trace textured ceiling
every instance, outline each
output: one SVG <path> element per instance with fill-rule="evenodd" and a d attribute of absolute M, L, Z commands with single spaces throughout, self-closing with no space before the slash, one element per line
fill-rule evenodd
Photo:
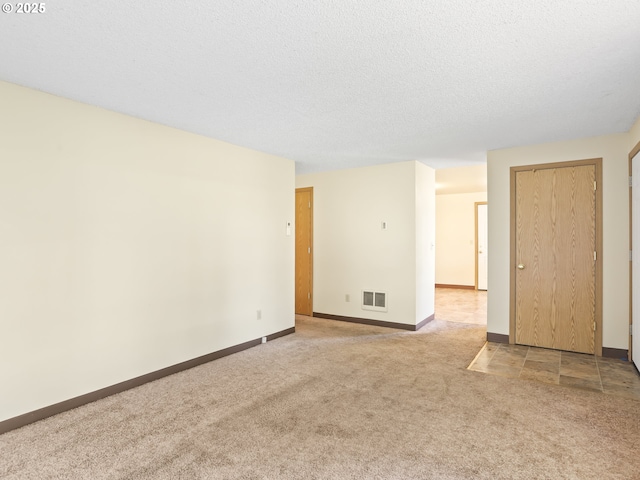
<path fill-rule="evenodd" d="M 45 14 L 0 14 L 0 79 L 295 160 L 300 173 L 417 159 L 437 168 L 485 162 L 486 150 L 627 131 L 640 113 L 640 1 L 622 0 L 484 0 L 401 0 L 325 0 L 216 0 L 211 2 L 54 0 L 46 3 Z"/>

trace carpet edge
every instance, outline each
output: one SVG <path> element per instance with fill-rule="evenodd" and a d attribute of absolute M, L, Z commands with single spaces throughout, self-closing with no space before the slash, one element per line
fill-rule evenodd
<path fill-rule="evenodd" d="M 259 338 L 232 346 L 182 362 L 91 392 L 1 421 L 0 422 L 0 435 L 38 421 L 93 402 L 107 397 L 189 369 L 235 353 L 243 351 L 261 344 L 263 339 Z M 295 332 L 295 326 L 266 336 L 267 342 Z"/>

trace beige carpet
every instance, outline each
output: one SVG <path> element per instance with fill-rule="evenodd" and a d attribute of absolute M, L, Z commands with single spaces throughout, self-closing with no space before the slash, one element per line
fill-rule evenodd
<path fill-rule="evenodd" d="M 595 392 L 487 375 L 465 369 L 484 343 L 484 328 L 472 325 L 434 321 L 417 333 L 316 319 L 299 320 L 297 333 L 40 422 L 0 436 L 0 479 L 15 479 L 463 479 L 472 478 L 503 479 L 629 479 L 640 478 L 640 402 Z"/>

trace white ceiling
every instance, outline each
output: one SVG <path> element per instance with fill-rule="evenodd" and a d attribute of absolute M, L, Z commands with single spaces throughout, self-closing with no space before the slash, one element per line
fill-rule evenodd
<path fill-rule="evenodd" d="M 77 0 L 45 1 L 45 14 L 0 14 L 0 79 L 295 160 L 298 174 L 405 160 L 419 160 L 436 168 L 483 163 L 490 149 L 628 131 L 640 112 L 640 0 L 459 0 L 321 0 L 215 0 L 208 3 L 169 0 L 88 2 Z"/>

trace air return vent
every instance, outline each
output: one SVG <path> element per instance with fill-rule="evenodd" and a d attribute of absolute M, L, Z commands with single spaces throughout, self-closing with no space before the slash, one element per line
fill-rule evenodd
<path fill-rule="evenodd" d="M 362 309 L 376 311 L 387 312 L 387 294 L 383 292 L 380 292 L 372 290 L 362 290 Z"/>

